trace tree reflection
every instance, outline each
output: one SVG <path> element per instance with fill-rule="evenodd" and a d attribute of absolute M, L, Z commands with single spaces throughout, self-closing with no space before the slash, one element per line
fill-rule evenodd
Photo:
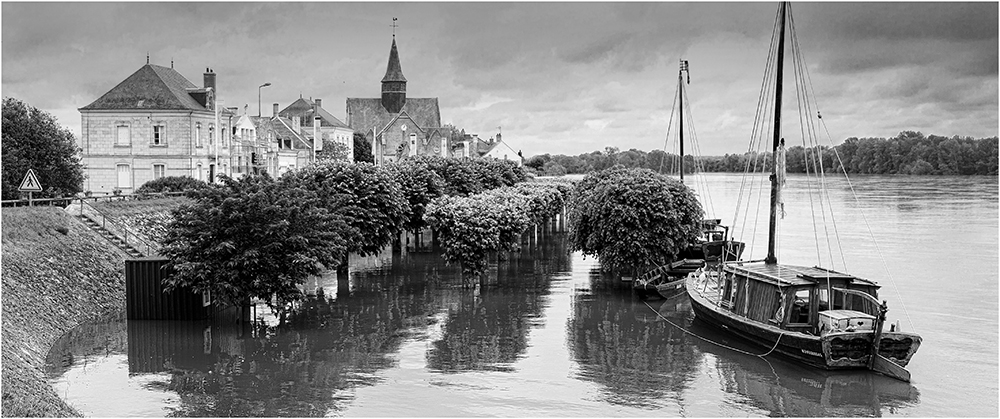
<path fill-rule="evenodd" d="M 616 289 L 615 278 L 607 278 L 598 271 L 591 271 L 591 292 L 578 292 L 573 299 L 573 316 L 568 322 L 568 336 L 572 354 L 580 366 L 579 379 L 597 383 L 606 387 L 601 397 L 608 403 L 658 410 L 667 402 L 674 404 L 682 403 L 682 392 L 689 387 L 696 372 L 701 355 L 682 331 L 659 319 L 649 307 L 632 297 L 631 293 Z M 679 317 L 674 323 L 685 321 Z"/>
<path fill-rule="evenodd" d="M 512 371 L 512 364 L 527 350 L 530 328 L 537 326 L 554 272 L 568 271 L 569 255 L 563 234 L 552 221 L 523 233 L 519 251 L 504 254 L 502 260 L 494 259 L 486 276 L 489 278 L 477 293 L 465 290 L 452 293 L 447 322 L 444 327 L 442 337 L 434 343 L 428 355 L 428 366 L 434 370 L 450 373 L 469 371 Z"/>
<path fill-rule="evenodd" d="M 351 400 L 335 397 L 339 391 L 379 383 L 378 372 L 395 364 L 389 354 L 394 353 L 412 330 L 426 327 L 432 319 L 435 282 L 426 280 L 432 270 L 430 264 L 417 262 L 404 269 L 394 266 L 388 270 L 356 273 L 357 287 L 347 296 L 334 298 L 322 289 L 300 302 L 282 325 L 272 326 L 256 325 L 253 330 L 241 335 L 241 331 L 216 325 L 205 328 L 201 326 L 179 327 L 177 322 L 130 322 L 129 331 L 130 368 L 133 360 L 153 360 L 145 365 L 136 365 L 135 373 L 170 372 L 170 381 L 151 384 L 180 395 L 180 405 L 171 412 L 171 416 L 322 416 L 342 411 Z"/>

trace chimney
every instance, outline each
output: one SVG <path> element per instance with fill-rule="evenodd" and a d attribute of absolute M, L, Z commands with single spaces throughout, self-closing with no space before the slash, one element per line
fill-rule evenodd
<path fill-rule="evenodd" d="M 301 125 L 301 118 L 297 116 L 293 116 L 289 118 L 291 121 L 292 126 L 292 130 L 296 133 L 300 133 Z"/>
<path fill-rule="evenodd" d="M 317 98 L 316 100 L 315 98 L 315 103 L 316 107 L 322 107 L 321 103 L 321 99 Z"/>
<path fill-rule="evenodd" d="M 273 106 L 273 111 L 272 116 L 278 116 L 279 109 L 279 105 L 278 103 L 274 103 Z"/>
<path fill-rule="evenodd" d="M 216 74 L 210 68 L 206 68 L 206 72 L 204 74 L 204 88 L 210 88 L 216 91 Z"/>
<path fill-rule="evenodd" d="M 314 145 L 315 151 L 323 151 L 323 144 L 320 127 L 321 123 L 321 120 L 319 116 L 315 116 L 313 119 L 313 131 Z"/>

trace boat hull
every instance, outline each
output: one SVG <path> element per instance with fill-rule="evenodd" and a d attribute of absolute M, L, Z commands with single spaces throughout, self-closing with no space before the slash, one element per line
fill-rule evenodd
<path fill-rule="evenodd" d="M 765 324 L 745 318 L 718 306 L 701 290 L 696 279 L 692 278 L 687 281 L 686 288 L 696 318 L 764 348 L 758 355 L 776 353 L 814 367 L 830 370 L 851 369 L 869 369 L 869 361 L 873 336 L 872 332 L 851 332 L 831 333 L 820 336 L 795 331 L 783 330 L 775 325 Z M 883 332 L 879 354 L 901 366 L 905 366 L 920 345 L 920 337 L 914 334 L 898 332 Z"/>

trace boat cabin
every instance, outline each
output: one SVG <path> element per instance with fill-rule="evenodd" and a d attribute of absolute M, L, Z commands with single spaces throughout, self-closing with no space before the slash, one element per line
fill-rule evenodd
<path fill-rule="evenodd" d="M 728 264 L 724 266 L 723 285 L 720 305 L 733 313 L 786 330 L 818 335 L 828 330 L 846 330 L 850 328 L 871 327 L 880 307 L 862 296 L 847 294 L 836 289 L 843 289 L 860 291 L 877 298 L 877 285 L 872 281 L 822 268 L 772 264 L 755 263 L 751 264 Z"/>

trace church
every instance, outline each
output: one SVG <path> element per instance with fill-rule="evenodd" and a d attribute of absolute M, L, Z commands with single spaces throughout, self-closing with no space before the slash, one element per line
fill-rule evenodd
<path fill-rule="evenodd" d="M 452 127 L 442 127 L 438 98 L 408 98 L 406 94 L 407 81 L 403 74 L 396 42 L 393 36 L 386 73 L 381 81 L 381 98 L 347 98 L 346 104 L 347 125 L 357 133 L 364 133 L 367 140 L 371 143 L 376 165 L 415 155 L 435 155 L 445 157 L 462 157 L 477 156 L 474 151 L 470 153 L 471 142 L 467 140 L 452 140 Z"/>

